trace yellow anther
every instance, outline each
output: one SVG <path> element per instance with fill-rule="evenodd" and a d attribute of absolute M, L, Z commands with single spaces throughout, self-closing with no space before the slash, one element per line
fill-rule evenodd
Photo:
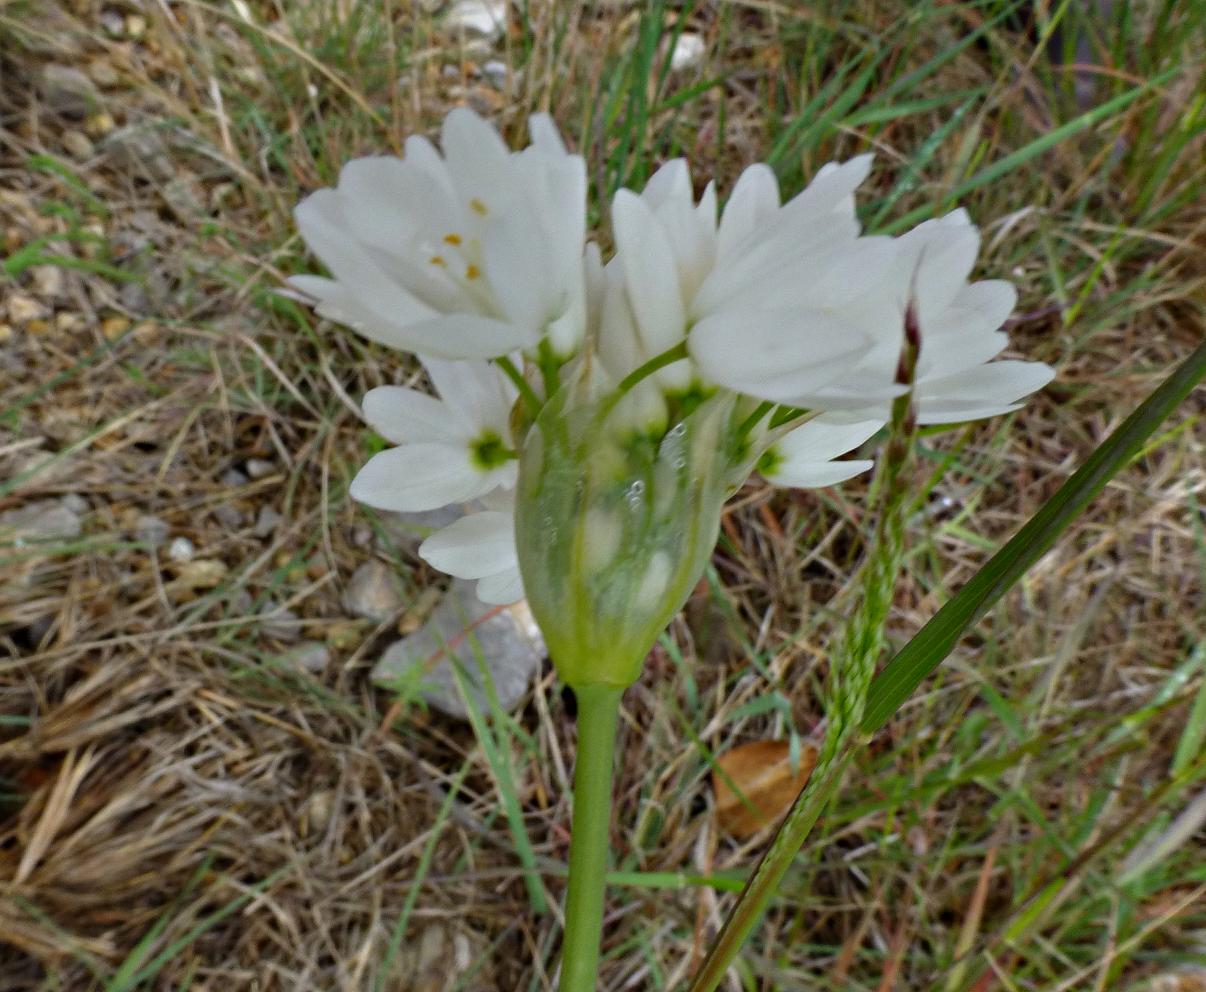
<path fill-rule="evenodd" d="M 465 276 L 467 280 L 473 280 L 479 278 L 481 274 L 479 268 L 473 264 L 469 264 L 466 270 Z"/>
<path fill-rule="evenodd" d="M 469 205 L 472 210 L 482 216 L 487 215 L 489 211 L 485 204 L 479 199 L 475 197 L 469 201 Z"/>
<path fill-rule="evenodd" d="M 429 260 L 429 263 L 436 266 L 446 266 L 446 261 L 442 256 L 437 254 L 432 256 Z"/>
<path fill-rule="evenodd" d="M 452 246 L 458 246 L 462 243 L 462 239 L 460 235 L 456 233 L 449 233 L 444 236 L 443 241 Z"/>

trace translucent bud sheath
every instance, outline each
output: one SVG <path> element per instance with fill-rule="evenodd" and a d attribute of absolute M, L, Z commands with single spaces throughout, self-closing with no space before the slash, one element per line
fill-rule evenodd
<path fill-rule="evenodd" d="M 560 677 L 572 687 L 591 685 L 625 687 L 635 681 L 650 647 L 683 603 L 702 572 L 716 542 L 722 504 L 740 479 L 733 454 L 737 449 L 733 394 L 723 392 L 710 398 L 659 437 L 634 432 L 616 409 L 614 395 L 592 396 L 582 373 L 547 403 L 529 433 L 521 455 L 516 520 L 519 561 L 529 605 L 541 627 Z"/>

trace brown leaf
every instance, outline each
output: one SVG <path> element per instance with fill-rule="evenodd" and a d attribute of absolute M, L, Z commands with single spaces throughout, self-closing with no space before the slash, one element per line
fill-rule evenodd
<path fill-rule="evenodd" d="M 738 838 L 745 838 L 774 823 L 785 813 L 808 780 L 817 759 L 817 749 L 807 744 L 800 748 L 800 766 L 794 770 L 791 765 L 789 744 L 785 741 L 756 741 L 736 747 L 720 755 L 712 777 L 718 822 L 722 830 Z"/>

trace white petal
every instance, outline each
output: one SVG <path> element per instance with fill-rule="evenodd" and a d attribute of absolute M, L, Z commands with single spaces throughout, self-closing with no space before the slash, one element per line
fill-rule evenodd
<path fill-rule="evenodd" d="M 429 358 L 424 360 L 424 365 L 437 391 L 448 407 L 454 410 L 463 420 L 470 434 L 477 435 L 485 429 L 492 429 L 503 438 L 510 438 L 509 424 L 510 412 L 516 395 L 515 390 L 496 367 L 485 362 L 469 361 L 452 362 Z"/>
<path fill-rule="evenodd" d="M 404 329 L 409 342 L 406 347 L 422 355 L 448 359 L 476 359 L 481 360 L 495 358 L 535 345 L 539 337 L 533 329 L 494 319 L 465 313 L 455 313 L 431 318 L 411 324 Z"/>
<path fill-rule="evenodd" d="M 615 197 L 612 214 L 618 258 L 623 269 L 625 284 L 640 337 L 651 357 L 681 342 L 685 330 L 686 318 L 675 258 L 668 239 L 647 205 L 637 196 L 626 190 L 620 190 Z"/>
<path fill-rule="evenodd" d="M 397 386 L 384 386 L 368 391 L 363 402 L 364 417 L 375 430 L 394 444 L 426 442 L 439 442 L 454 444 L 464 437 L 446 404 L 435 398 L 412 388 Z"/>
<path fill-rule="evenodd" d="M 673 201 L 685 202 L 693 206 L 693 192 L 688 165 L 684 159 L 679 158 L 667 162 L 660 167 L 647 182 L 641 194 L 641 198 L 651 210 L 655 211 L 665 203 Z"/>
<path fill-rule="evenodd" d="M 838 484 L 873 468 L 874 462 L 869 460 L 811 462 L 801 461 L 783 462 L 772 471 L 765 474 L 766 479 L 776 485 L 799 488 L 820 488 Z"/>
<path fill-rule="evenodd" d="M 299 203 L 295 210 L 296 223 L 308 246 L 327 266 L 339 282 L 355 295 L 362 308 L 371 312 L 390 324 L 401 325 L 429 316 L 433 311 L 381 271 L 376 262 L 356 241 L 345 225 L 342 203 L 337 193 L 330 189 L 317 191 Z"/>
<path fill-rule="evenodd" d="M 740 176 L 724 208 L 718 230 L 718 255 L 723 258 L 747 238 L 757 231 L 778 211 L 780 204 L 780 195 L 776 177 L 772 169 L 765 164 L 759 163 L 745 169 Z"/>
<path fill-rule="evenodd" d="M 747 394 L 781 402 L 790 402 L 792 397 L 848 377 L 872 343 L 861 330 L 835 314 L 824 311 L 789 310 L 767 311 L 736 307 L 706 318 L 693 328 L 688 340 L 689 352 L 708 379 Z M 767 391 L 768 382 L 775 395 Z"/>
<path fill-rule="evenodd" d="M 541 239 L 542 232 L 532 223 L 532 218 L 512 209 L 486 228 L 483 247 L 485 266 L 495 298 L 509 321 L 528 329 L 536 336 L 553 316 L 549 290 L 556 287 L 549 282 L 556 275 L 551 270 L 555 263 Z"/>
<path fill-rule="evenodd" d="M 528 121 L 529 133 L 532 145 L 543 153 L 563 156 L 567 154 L 567 150 L 553 119 L 548 113 L 538 113 L 531 116 Z"/>
<path fill-rule="evenodd" d="M 470 109 L 458 106 L 445 117 L 441 133 L 441 143 L 449 172 L 464 204 L 475 198 L 491 209 L 497 209 L 508 192 L 506 186 L 511 176 L 510 152 L 495 129 Z"/>
<path fill-rule="evenodd" d="M 829 163 L 821 169 L 807 187 L 784 205 L 780 214 L 781 223 L 792 225 L 806 223 L 837 212 L 844 212 L 847 199 L 869 174 L 873 160 L 873 154 L 863 154 L 843 163 Z"/>
<path fill-rule="evenodd" d="M 1043 387 L 1054 377 L 1054 370 L 1044 363 L 1009 360 L 987 364 L 949 376 L 920 384 L 918 393 L 919 423 L 947 423 L 993 415 L 1012 405 L 1015 401 Z"/>
<path fill-rule="evenodd" d="M 851 421 L 845 418 L 827 415 L 815 418 L 796 428 L 777 441 L 774 446 L 777 453 L 787 461 L 808 462 L 818 462 L 827 461 L 853 450 L 870 438 L 884 426 L 884 420 Z"/>
<path fill-rule="evenodd" d="M 1002 332 L 974 333 L 956 333 L 923 336 L 920 356 L 918 361 L 917 378 L 920 384 L 943 378 L 988 362 L 1002 351 L 1008 342 L 1007 336 Z"/>
<path fill-rule="evenodd" d="M 361 469 L 351 484 L 350 494 L 357 501 L 379 509 L 403 512 L 415 512 L 435 509 L 456 502 L 467 502 L 495 485 L 491 474 L 475 469 L 469 460 L 468 445 L 459 446 L 437 443 L 403 444 L 377 454 Z"/>
<path fill-rule="evenodd" d="M 521 574 L 517 567 L 484 577 L 476 585 L 476 595 L 484 603 L 496 605 L 509 605 L 523 599 L 525 595 Z"/>
<path fill-rule="evenodd" d="M 468 515 L 428 537 L 419 547 L 419 554 L 437 569 L 461 578 L 483 578 L 517 567 L 517 555 L 514 531 L 514 520 L 512 514 L 496 511 L 484 511 Z"/>
<path fill-rule="evenodd" d="M 975 262 L 979 244 L 977 228 L 945 219 L 925 222 L 899 239 L 901 274 L 909 280 L 909 292 L 915 292 L 923 337 L 929 320 L 938 320 L 964 288 Z"/>

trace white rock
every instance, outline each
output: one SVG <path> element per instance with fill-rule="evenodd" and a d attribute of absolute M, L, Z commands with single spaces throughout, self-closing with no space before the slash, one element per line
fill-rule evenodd
<path fill-rule="evenodd" d="M 253 536 L 264 539 L 272 534 L 283 519 L 282 515 L 269 505 L 261 505 L 253 530 Z"/>
<path fill-rule="evenodd" d="M 375 667 L 372 678 L 378 684 L 410 692 L 418 685 L 419 695 L 434 707 L 451 716 L 464 719 L 468 714 L 450 659 L 455 658 L 462 668 L 466 684 L 478 708 L 487 713 L 490 709 L 481 666 L 487 671 L 503 709 L 511 711 L 522 701 L 546 654 L 545 644 L 525 602 L 501 608 L 480 603 L 474 592 L 476 582 L 456 579 L 426 623 L 419 630 L 389 646 Z"/>
<path fill-rule="evenodd" d="M 15 509 L 0 513 L 0 543 L 11 541 L 19 547 L 31 542 L 39 542 L 74 538 L 80 534 L 82 527 L 80 516 L 60 500 L 49 499 L 36 501 Z"/>
<path fill-rule="evenodd" d="M 137 540 L 157 549 L 165 543 L 170 532 L 170 527 L 164 520 L 152 515 L 141 515 L 135 523 L 134 534 Z"/>
<path fill-rule="evenodd" d="M 501 88 L 505 86 L 507 81 L 508 71 L 506 63 L 497 59 L 491 59 L 484 62 L 481 67 L 482 74 L 489 82 L 497 88 Z"/>
<path fill-rule="evenodd" d="M 486 38 L 496 38 L 504 31 L 507 21 L 507 0 L 458 0 L 446 14 L 444 22 L 447 28 L 455 32 L 461 31 Z"/>
<path fill-rule="evenodd" d="M 380 560 L 372 559 L 359 566 L 353 574 L 343 594 L 343 603 L 347 612 L 353 616 L 364 618 L 380 623 L 395 615 L 403 604 L 402 586 L 398 577 L 390 567 Z"/>
<path fill-rule="evenodd" d="M 170 560 L 177 562 L 186 562 L 192 559 L 196 550 L 195 546 L 191 540 L 183 536 L 179 536 L 172 540 L 168 550 L 168 556 Z"/>
<path fill-rule="evenodd" d="M 281 661 L 288 667 L 313 674 L 322 673 L 328 665 L 330 656 L 328 647 L 323 642 L 315 641 L 305 641 L 281 656 Z"/>
<path fill-rule="evenodd" d="M 260 623 L 260 631 L 270 637 L 283 642 L 290 643 L 297 641 L 301 633 L 301 624 L 298 616 L 295 612 L 269 604 L 262 612 L 264 616 Z"/>
<path fill-rule="evenodd" d="M 692 32 L 682 32 L 675 42 L 670 61 L 671 71 L 680 71 L 694 66 L 701 61 L 706 50 L 706 42 L 702 35 Z"/>
<path fill-rule="evenodd" d="M 87 500 L 81 495 L 77 493 L 69 493 L 62 497 L 62 505 L 73 512 L 81 515 L 90 512 L 91 507 Z"/>
<path fill-rule="evenodd" d="M 244 468 L 247 475 L 253 480 L 258 480 L 270 475 L 275 471 L 276 467 L 274 463 L 263 459 L 251 458 L 246 461 Z"/>

